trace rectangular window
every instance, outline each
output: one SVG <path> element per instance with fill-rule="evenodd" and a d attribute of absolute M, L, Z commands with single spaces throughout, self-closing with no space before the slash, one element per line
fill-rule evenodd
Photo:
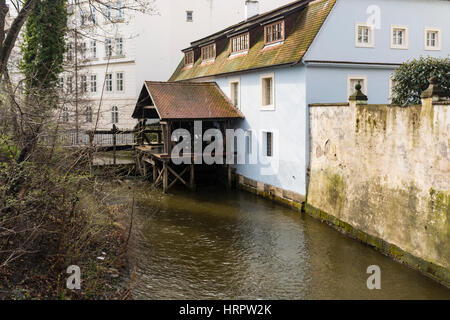
<path fill-rule="evenodd" d="M 116 8 L 117 12 L 116 16 L 116 20 L 121 20 L 123 17 L 123 10 L 122 1 L 118 1 L 116 4 Z"/>
<path fill-rule="evenodd" d="M 81 78 L 81 92 L 85 93 L 86 91 L 87 93 L 87 77 L 86 75 L 82 75 Z"/>
<path fill-rule="evenodd" d="M 67 91 L 68 93 L 72 93 L 73 89 L 73 77 L 71 76 L 67 78 Z"/>
<path fill-rule="evenodd" d="M 189 22 L 193 22 L 193 11 L 186 11 L 186 21 Z"/>
<path fill-rule="evenodd" d="M 216 46 L 215 44 L 211 44 L 204 47 L 202 47 L 202 60 L 205 61 L 214 59 L 216 56 Z"/>
<path fill-rule="evenodd" d="M 356 90 L 355 87 L 358 83 L 362 86 L 361 90 L 366 96 L 367 94 L 367 77 L 364 75 L 351 75 L 349 76 L 348 77 L 348 83 L 347 96 L 349 97 L 353 94 L 354 94 Z"/>
<path fill-rule="evenodd" d="M 283 41 L 285 36 L 284 25 L 284 19 L 283 21 L 277 22 L 269 25 L 265 27 L 265 44 L 269 44 L 277 42 Z"/>
<path fill-rule="evenodd" d="M 96 75 L 91 75 L 90 78 L 90 88 L 92 93 L 98 92 L 97 91 L 97 79 Z"/>
<path fill-rule="evenodd" d="M 186 66 L 193 65 L 194 61 L 194 52 L 192 51 L 188 51 L 190 52 L 186 52 L 185 55 L 184 62 Z"/>
<path fill-rule="evenodd" d="M 249 48 L 249 33 L 248 33 L 241 35 L 231 38 L 231 53 L 243 52 L 248 50 Z"/>
<path fill-rule="evenodd" d="M 253 134 L 251 130 L 248 130 L 246 133 L 246 142 L 247 154 L 251 155 L 252 153 L 252 147 L 253 149 L 252 140 L 252 134 Z"/>
<path fill-rule="evenodd" d="M 80 9 L 80 25 L 83 26 L 86 24 L 86 15 L 83 9 Z"/>
<path fill-rule="evenodd" d="M 112 73 L 108 73 L 107 75 L 106 73 L 105 79 L 106 83 L 105 84 L 105 88 L 107 92 L 111 92 L 113 89 L 113 77 Z"/>
<path fill-rule="evenodd" d="M 73 46 L 70 42 L 67 47 L 67 60 L 70 62 L 74 61 L 73 60 Z"/>
<path fill-rule="evenodd" d="M 374 41 L 373 26 L 365 24 L 357 24 L 356 27 L 355 43 L 356 47 L 374 47 Z"/>
<path fill-rule="evenodd" d="M 265 75 L 261 77 L 262 99 L 262 108 L 266 110 L 273 110 L 274 108 L 274 78 L 273 74 L 269 74 L 271 75 Z"/>
<path fill-rule="evenodd" d="M 391 48 L 396 49 L 407 49 L 408 47 L 408 34 L 407 27 L 397 26 L 391 26 Z"/>
<path fill-rule="evenodd" d="M 60 78 L 59 79 L 59 88 L 62 90 L 64 90 L 64 78 L 62 77 Z"/>
<path fill-rule="evenodd" d="M 96 14 L 95 10 L 97 10 L 93 7 L 91 7 L 90 10 L 90 22 L 95 25 L 96 23 Z"/>
<path fill-rule="evenodd" d="M 239 108 L 240 96 L 239 88 L 240 82 L 238 81 L 234 81 L 230 82 L 230 98 L 233 104 L 238 108 Z"/>
<path fill-rule="evenodd" d="M 124 89 L 124 77 L 123 72 L 118 72 L 120 73 L 116 73 L 116 90 L 119 91 L 123 91 Z"/>
<path fill-rule="evenodd" d="M 106 57 L 111 57 L 112 55 L 112 39 L 106 39 L 105 44 L 105 49 Z"/>
<path fill-rule="evenodd" d="M 428 28 L 426 29 L 425 30 L 425 50 L 441 50 L 441 34 L 440 29 L 432 29 Z"/>
<path fill-rule="evenodd" d="M 107 4 L 105 8 L 105 17 L 108 23 L 109 20 L 110 22 L 111 20 L 111 5 L 109 4 Z"/>
<path fill-rule="evenodd" d="M 123 55 L 123 39 L 121 36 L 120 38 L 116 38 L 116 55 L 119 56 Z"/>
<path fill-rule="evenodd" d="M 87 56 L 87 47 L 85 42 L 82 42 L 80 45 L 80 49 L 81 59 L 85 60 Z"/>
<path fill-rule="evenodd" d="M 97 56 L 97 44 L 96 40 L 91 40 L 90 43 L 90 55 L 92 59 L 95 59 Z"/>
<path fill-rule="evenodd" d="M 271 132 L 265 132 L 265 155 L 268 157 L 272 157 L 273 155 L 273 133 Z"/>

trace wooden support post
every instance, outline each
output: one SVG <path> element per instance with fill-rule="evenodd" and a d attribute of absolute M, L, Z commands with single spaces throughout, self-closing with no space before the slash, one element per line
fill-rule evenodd
<path fill-rule="evenodd" d="M 194 191 L 195 191 L 195 166 L 194 164 L 190 164 L 190 181 L 189 185 L 191 190 Z"/>
<path fill-rule="evenodd" d="M 157 180 L 157 171 L 156 162 L 154 162 L 153 166 L 152 164 L 153 172 L 153 183 L 155 184 Z"/>
<path fill-rule="evenodd" d="M 167 167 L 168 169 L 168 164 L 165 160 L 163 163 L 163 192 L 166 193 L 167 193 L 168 187 L 168 175 L 169 173 Z"/>
<path fill-rule="evenodd" d="M 113 140 L 113 163 L 115 166 L 117 161 L 116 158 L 116 153 L 117 135 L 117 131 L 118 131 L 114 123 L 111 132 L 112 130 Z"/>
<path fill-rule="evenodd" d="M 232 186 L 232 169 L 230 164 L 227 164 L 227 189 L 230 190 Z"/>

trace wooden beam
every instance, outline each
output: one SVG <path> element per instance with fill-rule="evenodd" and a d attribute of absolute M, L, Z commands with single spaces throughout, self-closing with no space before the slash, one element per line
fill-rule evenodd
<path fill-rule="evenodd" d="M 162 169 L 163 175 L 163 192 L 166 193 L 167 193 L 168 187 L 168 164 L 167 162 L 163 162 L 163 171 Z"/>
<path fill-rule="evenodd" d="M 194 191 L 195 191 L 195 166 L 194 164 L 190 164 L 190 181 L 189 185 L 191 190 Z"/>
<path fill-rule="evenodd" d="M 188 184 L 182 177 L 186 172 L 188 168 L 187 166 L 180 174 L 178 174 L 169 166 L 167 166 L 167 167 L 171 173 L 175 176 L 175 180 L 174 181 L 180 180 L 184 185 L 188 186 Z"/>

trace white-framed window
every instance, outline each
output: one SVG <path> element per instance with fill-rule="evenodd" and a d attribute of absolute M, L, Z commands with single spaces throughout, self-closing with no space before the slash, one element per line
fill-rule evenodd
<path fill-rule="evenodd" d="M 83 26 L 86 24 L 86 14 L 83 9 L 80 9 L 80 25 Z"/>
<path fill-rule="evenodd" d="M 264 131 L 266 132 L 263 132 L 264 153 L 265 156 L 268 157 L 273 157 L 273 132 L 268 131 Z"/>
<path fill-rule="evenodd" d="M 396 49 L 408 49 L 408 28 L 405 26 L 400 26 L 392 25 L 391 28 L 391 48 Z"/>
<path fill-rule="evenodd" d="M 122 1 L 117 1 L 116 4 L 116 11 L 117 9 L 116 16 L 116 20 L 122 20 L 123 18 L 123 8 Z"/>
<path fill-rule="evenodd" d="M 230 99 L 234 105 L 238 108 L 240 108 L 240 80 L 238 79 L 234 79 L 230 81 Z"/>
<path fill-rule="evenodd" d="M 124 91 L 124 73 L 122 72 L 117 72 L 116 75 L 116 90 L 119 91 Z"/>
<path fill-rule="evenodd" d="M 67 60 L 71 62 L 73 61 L 73 47 L 72 43 L 69 43 L 67 46 Z"/>
<path fill-rule="evenodd" d="M 347 97 L 349 97 L 355 93 L 355 85 L 360 84 L 362 88 L 361 89 L 362 92 L 366 95 L 367 95 L 367 76 L 363 75 L 348 75 L 347 84 Z"/>
<path fill-rule="evenodd" d="M 373 25 L 367 24 L 357 23 L 355 27 L 355 46 L 358 47 L 363 47 L 367 48 L 374 47 L 374 30 Z"/>
<path fill-rule="evenodd" d="M 96 24 L 96 9 L 92 6 L 90 9 L 90 15 L 89 20 L 90 18 L 90 23 L 94 25 Z"/>
<path fill-rule="evenodd" d="M 111 116 L 112 116 L 111 120 L 112 118 L 112 124 L 117 124 L 119 121 L 119 111 L 117 106 L 113 106 L 112 109 Z"/>
<path fill-rule="evenodd" d="M 91 40 L 90 43 L 90 57 L 93 59 L 97 58 L 97 44 L 96 40 Z"/>
<path fill-rule="evenodd" d="M 441 30 L 438 28 L 426 28 L 425 31 L 425 50 L 441 50 Z"/>
<path fill-rule="evenodd" d="M 111 5 L 109 4 L 108 3 L 105 7 L 105 15 L 104 13 L 106 21 L 107 22 L 111 21 L 112 16 L 111 13 Z"/>
<path fill-rule="evenodd" d="M 64 106 L 62 112 L 62 120 L 64 123 L 68 123 L 69 121 L 69 114 L 68 107 L 66 106 Z"/>
<path fill-rule="evenodd" d="M 73 76 L 69 76 L 68 78 L 67 76 L 67 91 L 68 93 L 72 93 L 73 91 Z"/>
<path fill-rule="evenodd" d="M 193 11 L 186 11 L 186 21 L 189 22 L 193 22 Z"/>
<path fill-rule="evenodd" d="M 87 58 L 87 47 L 85 42 L 82 42 L 80 45 L 80 49 L 81 59 L 83 59 L 83 60 Z"/>
<path fill-rule="evenodd" d="M 123 38 L 121 37 L 119 37 L 115 39 L 116 55 L 119 56 L 123 55 Z"/>
<path fill-rule="evenodd" d="M 112 55 L 112 39 L 109 39 L 109 38 L 105 40 L 105 51 L 106 57 L 111 57 Z"/>
<path fill-rule="evenodd" d="M 266 74 L 261 76 L 260 81 L 261 79 L 261 109 L 264 110 L 274 110 L 275 108 L 275 101 L 274 78 L 274 74 L 272 73 L 270 74 Z"/>
<path fill-rule="evenodd" d="M 113 90 L 113 77 L 112 73 L 107 73 L 105 76 L 105 90 L 108 92 L 112 92 Z"/>
<path fill-rule="evenodd" d="M 93 93 L 97 92 L 97 76 L 95 75 L 91 75 L 90 78 L 90 89 L 91 93 Z"/>
<path fill-rule="evenodd" d="M 93 119 L 93 115 L 92 108 L 91 106 L 87 106 L 86 109 L 86 122 L 88 123 L 92 123 Z"/>
<path fill-rule="evenodd" d="M 253 132 L 251 130 L 247 130 L 246 133 L 246 150 L 248 155 L 251 155 L 252 153 L 253 143 L 252 139 L 253 135 Z"/>
<path fill-rule="evenodd" d="M 86 75 L 82 75 L 81 78 L 81 92 L 83 93 L 87 92 L 87 77 Z"/>
<path fill-rule="evenodd" d="M 59 88 L 62 90 L 64 90 L 64 79 L 65 78 L 61 77 L 59 79 Z"/>

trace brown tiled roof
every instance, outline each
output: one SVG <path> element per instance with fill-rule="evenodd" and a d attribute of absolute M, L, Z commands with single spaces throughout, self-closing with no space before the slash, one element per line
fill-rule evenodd
<path fill-rule="evenodd" d="M 300 62 L 313 41 L 331 10 L 335 4 L 337 0 L 320 0 L 312 1 L 302 0 L 294 3 L 300 4 L 304 4 L 304 7 L 297 6 L 297 10 L 302 9 L 290 14 L 293 19 L 293 26 L 287 31 L 286 38 L 283 44 L 272 48 L 264 48 L 264 28 L 259 27 L 257 32 L 252 35 L 251 46 L 247 54 L 230 58 L 230 40 L 218 55 L 213 63 L 202 65 L 202 61 L 199 57 L 191 68 L 185 68 L 183 59 L 169 80 L 174 81 L 186 80 L 242 71 L 262 68 L 279 65 L 294 64 Z M 223 36 L 228 33 L 233 32 L 249 22 L 245 21 L 231 28 L 225 29 L 223 33 L 218 33 L 214 36 L 204 39 L 211 42 L 211 38 Z M 285 6 L 271 12 L 267 17 L 269 20 L 276 16 L 279 10 L 283 15 L 288 8 Z M 264 21 L 258 21 L 266 18 L 266 13 L 260 17 L 255 18 L 258 25 Z M 202 41 L 192 43 L 195 44 Z"/>
<path fill-rule="evenodd" d="M 160 120 L 182 120 L 227 119 L 234 119 L 243 118 L 242 114 L 224 94 L 216 83 L 212 82 L 200 83 L 202 82 L 160 82 L 146 81 L 138 103 L 133 114 L 133 118 L 139 118 L 143 113 L 143 109 L 150 104 L 154 106 L 159 116 Z"/>

